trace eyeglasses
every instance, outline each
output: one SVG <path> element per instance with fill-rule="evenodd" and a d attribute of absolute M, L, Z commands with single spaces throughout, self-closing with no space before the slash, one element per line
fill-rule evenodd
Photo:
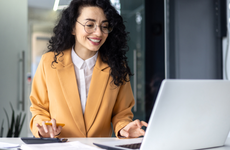
<path fill-rule="evenodd" d="M 84 29 L 86 32 L 90 34 L 94 32 L 94 30 L 95 32 L 98 26 L 94 21 L 90 21 L 90 20 L 86 22 L 85 25 L 84 25 L 81 23 L 77 21 L 77 22 L 83 26 L 84 26 Z M 111 31 L 112 33 L 113 27 L 110 26 L 108 22 L 104 22 L 99 26 L 102 32 L 106 34 L 110 33 Z"/>

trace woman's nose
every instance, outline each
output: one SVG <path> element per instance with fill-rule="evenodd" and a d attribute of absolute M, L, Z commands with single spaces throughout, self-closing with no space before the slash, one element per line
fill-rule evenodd
<path fill-rule="evenodd" d="M 102 32 L 100 26 L 96 25 L 94 33 L 98 35 L 99 36 L 103 35 L 102 34 Z"/>

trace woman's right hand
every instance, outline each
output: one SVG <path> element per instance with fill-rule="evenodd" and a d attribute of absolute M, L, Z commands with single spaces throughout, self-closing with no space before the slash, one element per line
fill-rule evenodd
<path fill-rule="evenodd" d="M 56 120 L 55 119 L 51 119 L 51 121 L 43 121 L 41 126 L 40 124 L 39 126 L 38 122 L 36 125 L 38 129 L 39 135 L 40 136 L 44 138 L 53 138 L 57 135 L 59 135 L 62 129 L 62 126 L 58 126 L 57 128 L 56 124 Z M 47 125 L 44 123 L 52 123 L 52 127 L 51 125 Z"/>

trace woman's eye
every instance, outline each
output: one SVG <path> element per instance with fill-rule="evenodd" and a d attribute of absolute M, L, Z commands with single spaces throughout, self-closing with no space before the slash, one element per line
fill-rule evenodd
<path fill-rule="evenodd" d="M 108 26 L 102 26 L 103 29 L 108 29 Z"/>
<path fill-rule="evenodd" d="M 85 25 L 89 28 L 93 28 L 95 26 L 93 25 Z"/>

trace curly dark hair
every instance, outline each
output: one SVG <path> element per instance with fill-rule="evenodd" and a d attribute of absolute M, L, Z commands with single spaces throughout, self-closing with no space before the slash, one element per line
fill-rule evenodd
<path fill-rule="evenodd" d="M 111 68 L 110 73 L 113 79 L 112 82 L 117 86 L 121 85 L 129 80 L 128 76 L 133 76 L 128 65 L 127 60 L 126 53 L 129 49 L 127 43 L 128 32 L 125 31 L 125 26 L 122 18 L 117 11 L 111 4 L 109 0 L 72 0 L 70 4 L 61 14 L 60 19 L 56 26 L 55 26 L 53 30 L 54 34 L 51 38 L 49 42 L 48 48 L 48 52 L 54 52 L 54 61 L 51 63 L 57 63 L 57 55 L 64 55 L 63 51 L 72 47 L 75 43 L 75 38 L 73 34 L 72 36 L 72 31 L 78 18 L 80 14 L 80 8 L 90 6 L 95 6 L 101 8 L 104 12 L 106 17 L 109 22 L 109 24 L 113 27 L 113 31 L 109 34 L 104 44 L 100 47 L 99 51 L 102 61 L 108 64 Z"/>

